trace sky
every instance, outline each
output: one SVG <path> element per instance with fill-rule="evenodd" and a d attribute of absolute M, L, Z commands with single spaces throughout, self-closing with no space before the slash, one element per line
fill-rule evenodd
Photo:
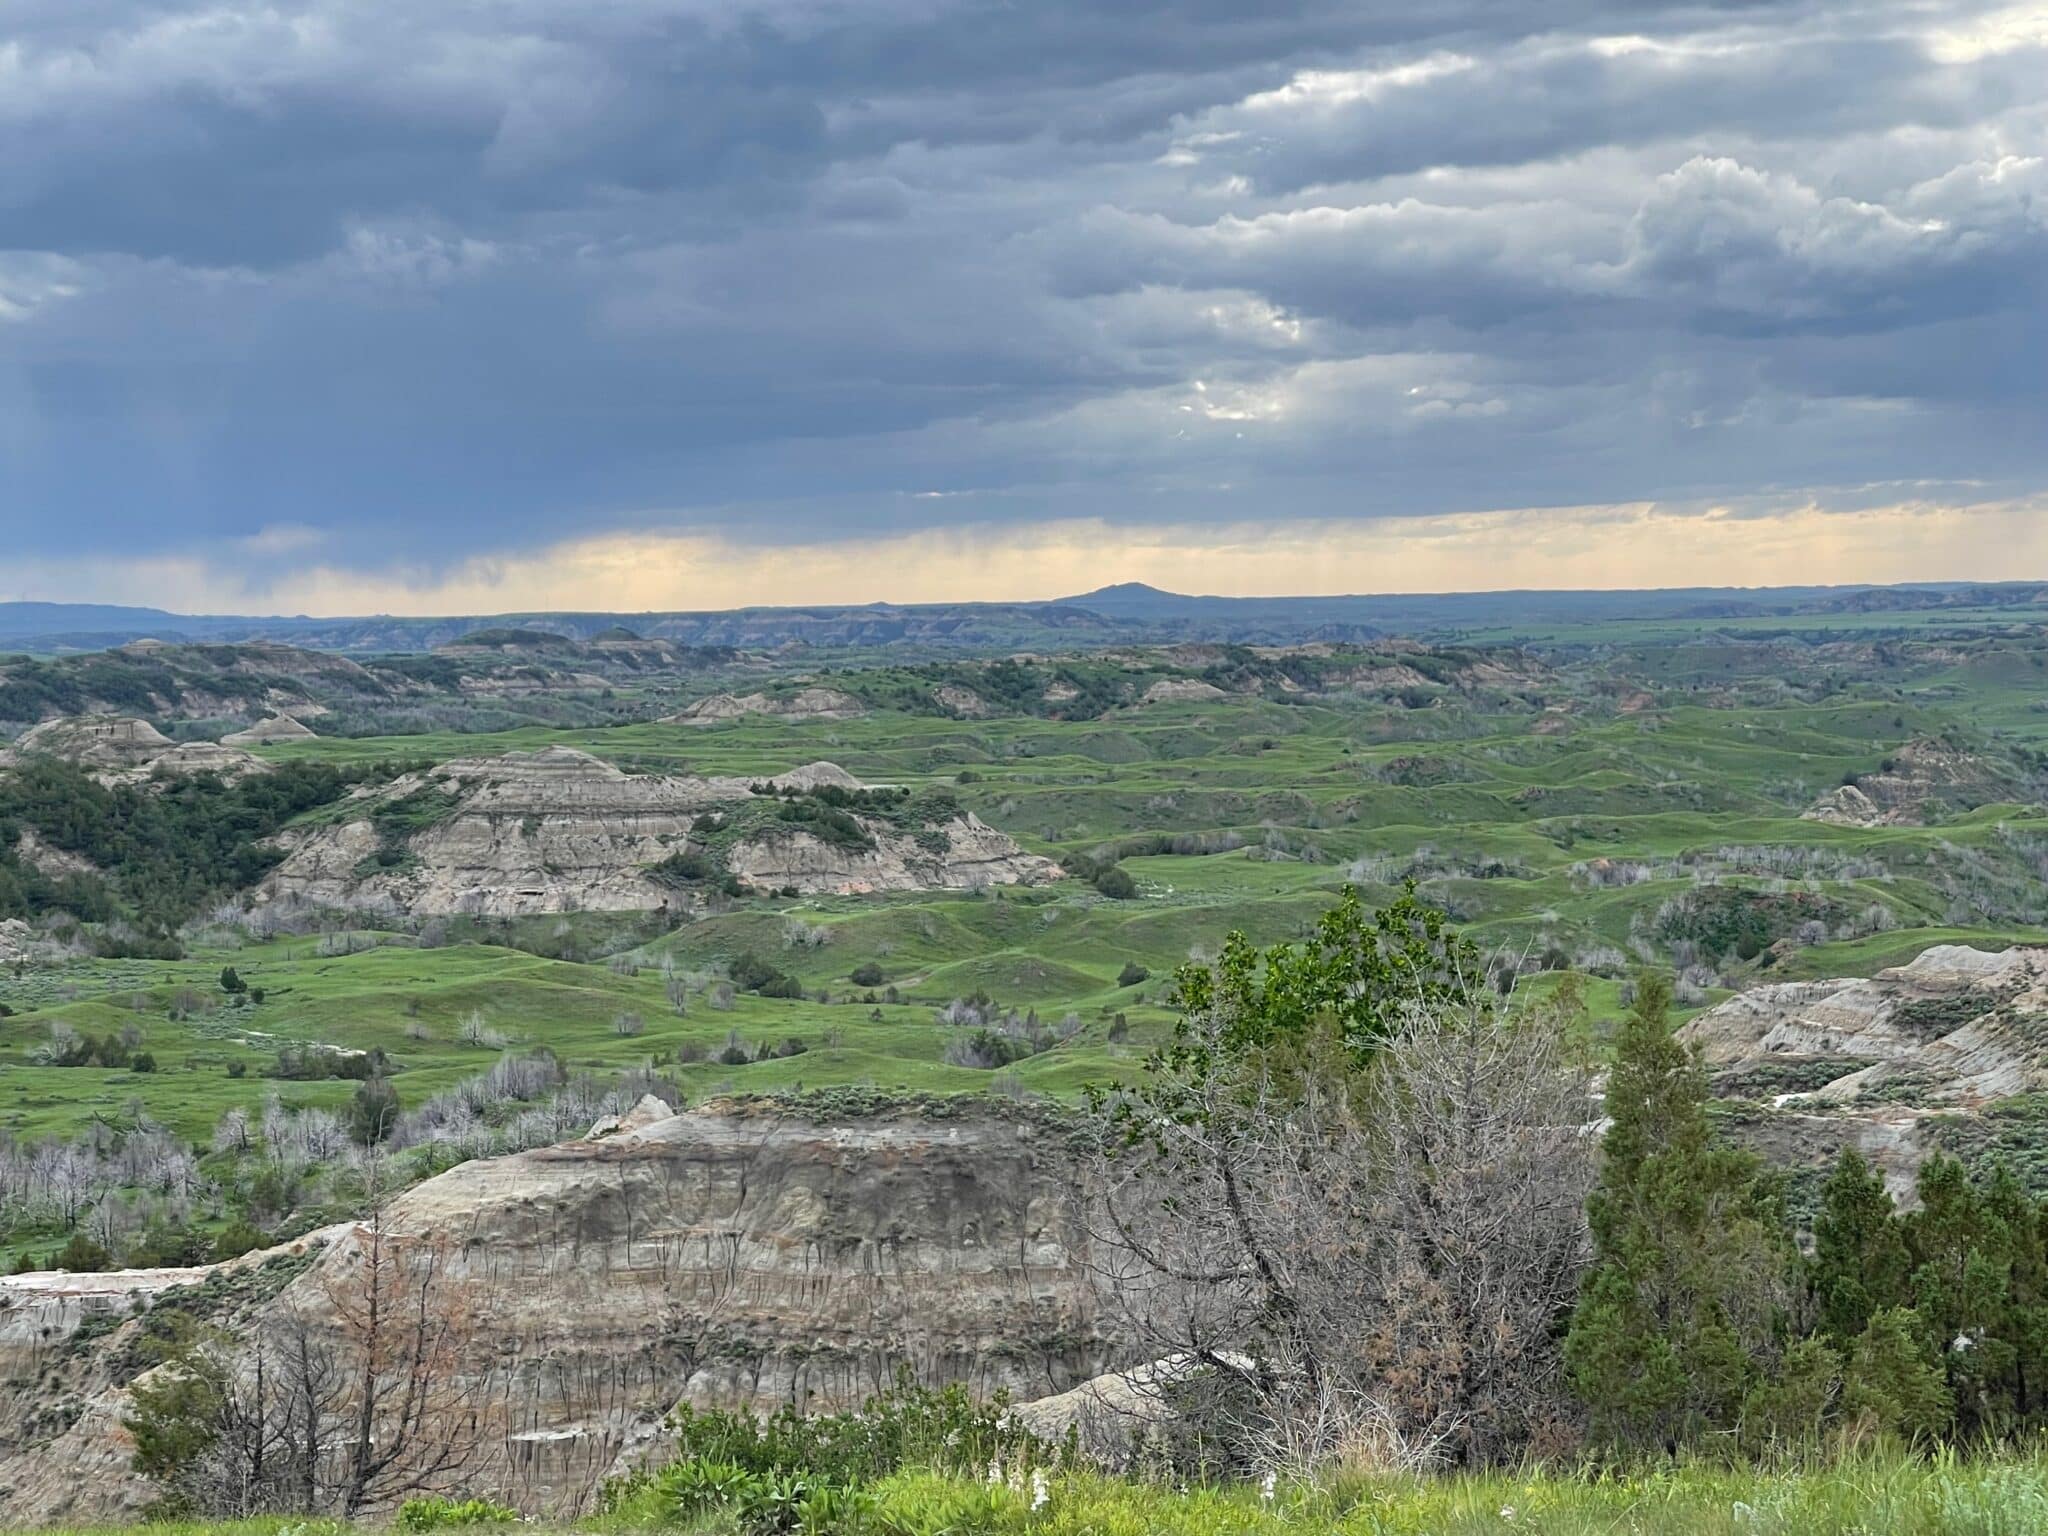
<path fill-rule="evenodd" d="M 1054 597 L 1125 579 L 1203 592 L 1282 593 L 2048 578 L 2048 7 L 1894 0 L 1440 0 L 1406 7 L 1347 0 L 269 0 L 4 0 L 0 48 L 0 598 L 118 601 L 205 612 L 432 613 Z"/>

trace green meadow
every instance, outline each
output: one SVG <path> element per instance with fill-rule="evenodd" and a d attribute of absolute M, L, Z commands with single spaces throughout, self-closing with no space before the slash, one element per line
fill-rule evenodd
<path fill-rule="evenodd" d="M 276 1096 L 287 1106 L 344 1106 L 355 1084 L 276 1077 L 279 1049 L 307 1044 L 385 1053 L 402 1105 L 412 1106 L 489 1067 L 501 1050 L 551 1050 L 570 1074 L 654 1069 L 691 1096 L 796 1090 L 1068 1094 L 1133 1070 L 1170 1025 L 1170 975 L 1240 930 L 1263 944 L 1301 936 L 1347 882 L 1383 899 L 1411 880 L 1510 967 L 1531 977 L 1580 970 L 1596 1015 L 1613 1012 L 1634 966 L 1697 961 L 1684 1005 L 1695 1009 L 1756 980 L 1874 972 L 1940 942 L 2000 946 L 2048 937 L 2048 816 L 2024 801 L 2047 730 L 2039 646 L 1997 638 L 1917 660 L 1897 675 L 1808 658 L 1793 689 L 1749 646 L 1697 633 L 1683 646 L 1621 638 L 1608 660 L 1564 663 L 1550 686 L 1412 700 L 1245 698 L 1124 708 L 1090 720 L 893 713 L 798 727 L 771 721 L 324 739 L 263 748 L 274 760 L 429 761 L 571 745 L 633 770 L 761 777 L 826 758 L 870 782 L 947 788 L 967 809 L 1046 856 L 1123 864 L 1137 895 L 1115 901 L 1078 877 L 1039 888 L 791 899 L 755 894 L 676 922 L 586 914 L 505 922 L 448 921 L 437 934 L 345 929 L 256 942 L 225 926 L 194 928 L 180 960 L 88 959 L 0 974 L 0 1129 L 28 1140 L 146 1116 L 203 1145 L 222 1113 Z M 2013 798 L 1940 809 L 1928 825 L 1844 827 L 1801 818 L 1818 795 L 1884 767 L 1905 743 L 1935 738 L 1958 741 Z M 978 997 L 1038 1018 L 1059 1041 L 997 1072 L 947 1063 L 946 1004 Z M 128 1037 L 154 1061 L 154 1071 L 36 1064 L 37 1049 L 61 1028 Z M 715 980 L 748 954 L 797 979 L 804 997 L 722 996 Z M 237 1001 L 218 984 L 228 964 L 253 991 Z"/>

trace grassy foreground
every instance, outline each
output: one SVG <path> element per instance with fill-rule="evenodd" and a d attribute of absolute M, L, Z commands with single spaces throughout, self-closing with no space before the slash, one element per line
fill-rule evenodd
<path fill-rule="evenodd" d="M 2026 1536 L 2048 1530 L 2048 1455 L 1972 1459 L 1863 1455 L 1817 1469 L 1767 1472 L 1688 1466 L 1624 1476 L 1545 1471 L 1423 1479 L 1360 1477 L 1321 1491 L 1175 1488 L 1084 1475 L 1056 1474 L 1037 1488 L 907 1473 L 874 1484 L 871 1511 L 853 1530 L 885 1536 L 1258 1536 L 1262 1533 L 1332 1532 L 1348 1536 L 1467 1536 L 1525 1531 L 1557 1536 Z M 152 1525 L 154 1536 L 345 1536 L 354 1528 L 337 1521 L 267 1520 L 230 1523 Z M 740 1528 L 713 1514 L 667 1527 L 592 1518 L 558 1529 L 614 1536 L 653 1528 L 723 1536 Z M 51 1536 L 103 1536 L 99 1529 Z"/>

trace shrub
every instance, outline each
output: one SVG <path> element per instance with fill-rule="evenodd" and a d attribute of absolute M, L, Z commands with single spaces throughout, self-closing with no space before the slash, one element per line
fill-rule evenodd
<path fill-rule="evenodd" d="M 449 1528 L 516 1521 L 520 1518 L 517 1511 L 485 1499 L 478 1498 L 456 1501 L 441 1497 L 416 1497 L 405 1500 L 397 1513 L 396 1524 L 399 1529 L 410 1532 L 426 1532 Z"/>
<path fill-rule="evenodd" d="M 1120 865 L 1111 865 L 1096 875 L 1093 882 L 1095 889 L 1104 896 L 1116 900 L 1134 899 L 1138 894 L 1138 887 L 1133 877 Z"/>
<path fill-rule="evenodd" d="M 350 1137 L 360 1145 L 369 1146 L 381 1143 L 389 1136 L 398 1119 L 400 1108 L 398 1094 L 388 1079 L 380 1075 L 363 1080 L 351 1099 L 348 1120 Z"/>
<path fill-rule="evenodd" d="M 1030 1040 L 984 1028 L 948 1042 L 943 1057 L 946 1064 L 983 1070 L 1000 1069 L 1036 1053 Z"/>
<path fill-rule="evenodd" d="M 672 855 L 649 867 L 648 875 L 661 883 L 678 886 L 694 885 L 716 881 L 723 873 L 710 859 L 698 852 L 686 850 Z"/>
<path fill-rule="evenodd" d="M 731 970 L 733 986 L 769 998 L 802 999 L 805 995 L 801 982 L 791 974 L 782 971 L 751 951 L 745 951 L 732 962 Z"/>
<path fill-rule="evenodd" d="M 106 1249 L 80 1232 L 74 1232 L 63 1247 L 52 1256 L 48 1268 L 81 1273 L 105 1272 L 113 1267 L 112 1257 Z"/>
<path fill-rule="evenodd" d="M 857 1487 L 909 1467 L 979 1476 L 992 1463 L 1026 1466 L 1051 1463 L 1054 1451 L 1016 1421 L 1005 1394 L 977 1403 L 959 1383 L 937 1390 L 912 1384 L 906 1370 L 893 1387 L 867 1400 L 858 1411 L 809 1416 L 793 1405 L 761 1418 L 746 1410 L 676 1409 L 671 1419 L 676 1435 L 677 1459 L 656 1476 L 675 1492 L 734 1486 L 733 1472 L 754 1478 L 802 1477 L 840 1488 Z M 615 1509 L 634 1490 L 629 1483 L 607 1491 L 607 1505 Z"/>
<path fill-rule="evenodd" d="M 215 1262 L 224 1262 L 268 1246 L 271 1240 L 267 1234 L 244 1217 L 236 1217 L 214 1237 L 212 1248 L 212 1256 Z"/>
<path fill-rule="evenodd" d="M 1120 988 L 1127 988 L 1140 985 L 1149 979 L 1150 973 L 1146 967 L 1134 961 L 1126 961 L 1119 973 L 1116 984 Z"/>
<path fill-rule="evenodd" d="M 871 960 L 863 963 L 855 968 L 850 974 L 848 979 L 853 985 L 863 987 L 875 987 L 883 985 L 885 979 L 883 970 L 879 963 Z"/>

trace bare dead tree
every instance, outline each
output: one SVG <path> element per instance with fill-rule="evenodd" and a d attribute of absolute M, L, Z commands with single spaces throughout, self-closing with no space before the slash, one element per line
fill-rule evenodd
<path fill-rule="evenodd" d="M 219 1334 L 199 1341 L 138 1388 L 131 1426 L 139 1442 L 170 1446 L 172 1454 L 137 1463 L 203 1516 L 283 1512 L 353 1516 L 416 1494 L 453 1492 L 466 1486 L 500 1448 L 498 1419 L 490 1411 L 491 1364 L 482 1350 L 489 1305 L 451 1271 L 451 1248 L 439 1239 L 392 1231 L 388 1223 L 381 1170 L 368 1169 L 369 1211 L 363 1222 L 236 1339 Z"/>
<path fill-rule="evenodd" d="M 458 1291 L 442 1282 L 448 1253 L 442 1242 L 400 1239 L 387 1231 L 380 1205 L 360 1232 L 354 1257 L 322 1290 L 350 1381 L 346 1405 L 346 1437 L 333 1472 L 335 1502 L 344 1516 L 406 1494 L 443 1491 L 459 1482 L 485 1449 L 480 1393 L 466 1357 L 475 1322 Z"/>
<path fill-rule="evenodd" d="M 1108 1117 L 1094 1247 L 1127 1328 L 1158 1366 L 1147 1374 L 1154 1418 L 1164 1397 L 1205 1458 L 1302 1470 L 1345 1455 L 1492 1463 L 1543 1441 L 1563 1417 L 1556 1324 L 1573 1299 L 1587 1244 L 1583 1202 L 1595 1169 L 1588 1074 L 1569 1057 L 1559 1011 L 1474 995 L 1407 1007 L 1385 1045 L 1363 1062 L 1327 1032 L 1256 1053 L 1227 1050 L 1228 1020 L 1190 1018 L 1198 1071 L 1176 1084 L 1178 1112 L 1148 1120 Z"/>

